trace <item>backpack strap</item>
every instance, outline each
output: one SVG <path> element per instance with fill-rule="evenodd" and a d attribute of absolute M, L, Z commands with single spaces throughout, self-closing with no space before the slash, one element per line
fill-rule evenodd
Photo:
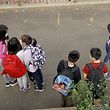
<path fill-rule="evenodd" d="M 103 61 L 102 63 L 101 61 L 99 68 L 101 71 L 103 69 L 104 65 Z"/>
<path fill-rule="evenodd" d="M 90 70 L 90 71 L 94 69 L 93 65 L 90 63 L 88 64 L 86 64 Z"/>
<path fill-rule="evenodd" d="M 92 64 L 93 63 L 88 63 L 90 64 L 86 64 L 89 68 L 91 70 L 95 69 Z M 98 68 L 99 68 L 101 71 L 104 66 L 104 64 L 105 63 L 101 62 Z"/>

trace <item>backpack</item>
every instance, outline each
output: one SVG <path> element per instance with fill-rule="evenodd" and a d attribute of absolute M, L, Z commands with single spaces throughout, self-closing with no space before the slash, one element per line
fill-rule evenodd
<path fill-rule="evenodd" d="M 105 80 L 104 75 L 102 70 L 104 66 L 104 64 L 105 63 L 101 62 L 98 68 L 94 68 L 92 64 L 90 63 L 86 65 L 88 66 L 90 70 L 90 74 L 89 74 L 88 78 L 90 82 L 91 85 L 92 83 L 94 94 L 93 95 L 97 96 L 95 95 L 99 96 L 103 90 L 106 85 L 105 84 Z"/>
<path fill-rule="evenodd" d="M 42 69 L 44 65 L 46 60 L 46 56 L 44 51 L 40 45 L 38 44 L 37 43 L 35 47 L 31 45 L 29 47 L 31 50 L 33 61 L 33 65 L 36 66 L 41 69 L 41 67 Z"/>
<path fill-rule="evenodd" d="M 4 69 L 2 74 L 8 74 L 10 77 L 15 78 L 19 78 L 23 76 L 25 73 L 26 75 L 27 70 L 25 66 L 22 62 L 18 57 L 17 55 L 6 55 L 4 59 L 3 57 L 2 64 Z"/>
<path fill-rule="evenodd" d="M 78 69 L 80 69 L 76 66 L 70 70 L 68 69 L 67 65 L 67 61 L 64 61 L 64 70 L 56 76 L 55 75 L 54 81 L 52 87 L 52 88 L 58 92 L 59 92 L 63 95 L 65 96 L 69 96 L 72 89 L 76 89 L 75 85 L 73 88 L 72 86 L 73 82 L 69 76 L 72 76 L 73 75 L 73 71 L 74 72 Z"/>

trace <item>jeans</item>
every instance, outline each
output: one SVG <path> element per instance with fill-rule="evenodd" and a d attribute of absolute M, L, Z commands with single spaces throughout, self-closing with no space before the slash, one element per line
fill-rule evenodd
<path fill-rule="evenodd" d="M 107 63 L 109 59 L 109 63 L 110 61 L 110 52 L 108 53 L 107 53 L 104 59 L 104 63 Z"/>
<path fill-rule="evenodd" d="M 72 97 L 73 96 L 68 97 L 61 94 L 62 103 L 62 107 L 72 107 L 74 104 Z"/>
<path fill-rule="evenodd" d="M 32 76 L 37 83 L 38 89 L 41 89 L 39 90 L 43 89 L 42 86 L 43 81 L 43 77 L 42 74 L 41 69 L 37 69 L 36 71 L 32 73 L 33 72 L 29 72 L 30 75 L 31 73 L 31 78 Z"/>
<path fill-rule="evenodd" d="M 16 78 L 12 78 L 7 74 L 3 74 L 5 75 L 2 75 L 3 80 L 4 78 L 5 83 L 9 84 L 9 83 L 13 82 L 12 83 L 16 80 Z M 2 60 L 0 58 L 0 72 L 2 72 L 3 71 Z"/>
<path fill-rule="evenodd" d="M 5 81 L 6 84 L 8 84 L 12 82 L 12 83 L 17 79 L 15 78 L 11 78 L 7 73 L 6 75 L 2 75 L 2 77 Z"/>

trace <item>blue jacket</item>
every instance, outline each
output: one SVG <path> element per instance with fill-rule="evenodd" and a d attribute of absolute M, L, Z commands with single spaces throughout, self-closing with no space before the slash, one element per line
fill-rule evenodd
<path fill-rule="evenodd" d="M 110 35 L 109 38 L 106 42 L 106 52 L 109 53 L 110 53 Z"/>

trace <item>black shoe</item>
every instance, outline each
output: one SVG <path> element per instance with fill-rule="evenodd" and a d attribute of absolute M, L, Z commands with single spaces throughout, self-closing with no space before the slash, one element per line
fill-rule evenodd
<path fill-rule="evenodd" d="M 43 92 L 44 90 L 44 88 L 40 89 L 39 90 L 37 86 L 35 86 L 34 89 L 36 91 Z"/>

